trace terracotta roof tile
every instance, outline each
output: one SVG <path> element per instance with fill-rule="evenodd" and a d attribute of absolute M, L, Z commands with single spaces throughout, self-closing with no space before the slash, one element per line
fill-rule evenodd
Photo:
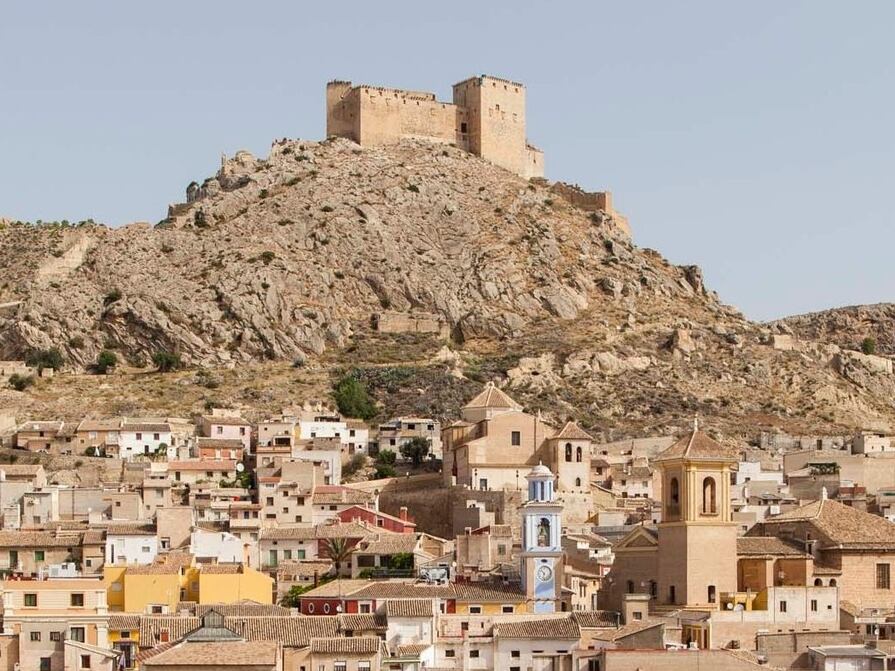
<path fill-rule="evenodd" d="M 315 638 L 310 641 L 310 650 L 312 654 L 361 654 L 374 655 L 379 651 L 381 640 L 377 637 L 330 637 L 326 638 Z"/>
<path fill-rule="evenodd" d="M 140 614 L 111 614 L 109 618 L 109 629 L 115 631 L 139 630 L 140 626 Z"/>
<path fill-rule="evenodd" d="M 694 460 L 739 461 L 740 455 L 739 451 L 733 448 L 725 447 L 699 430 L 695 430 L 686 435 L 655 456 L 653 461 L 659 461 L 683 458 Z"/>
<path fill-rule="evenodd" d="M 820 534 L 829 540 L 825 543 L 821 543 L 821 547 L 838 546 L 855 549 L 895 549 L 895 525 L 884 518 L 829 499 L 822 499 L 769 518 L 759 524 L 764 528 L 773 529 L 776 525 L 797 522 L 805 522 L 815 527 Z"/>
<path fill-rule="evenodd" d="M 126 423 L 121 426 L 121 431 L 126 432 L 166 433 L 171 431 L 170 425 L 166 423 Z"/>
<path fill-rule="evenodd" d="M 504 408 L 517 410 L 521 410 L 522 406 L 515 401 L 491 382 L 488 382 L 482 392 L 481 392 L 464 406 L 466 408 Z"/>
<path fill-rule="evenodd" d="M 568 613 L 563 615 L 524 617 L 515 617 L 508 621 L 495 621 L 494 628 L 494 636 L 500 638 L 529 639 L 580 639 L 580 631 L 578 623 Z"/>
<path fill-rule="evenodd" d="M 574 421 L 568 421 L 562 428 L 559 433 L 553 436 L 552 439 L 557 440 L 584 440 L 591 441 L 595 440 Z"/>
<path fill-rule="evenodd" d="M 214 642 L 184 642 L 174 646 L 144 661 L 143 665 L 147 667 L 160 666 L 181 666 L 218 667 L 236 666 L 277 665 L 278 645 L 276 641 L 216 641 Z"/>
<path fill-rule="evenodd" d="M 468 602 L 516 602 L 525 600 L 525 594 L 521 587 L 514 585 L 505 585 L 497 583 L 480 583 L 470 582 L 468 583 L 457 583 L 453 585 L 457 600 Z"/>
<path fill-rule="evenodd" d="M 383 615 L 377 614 L 343 614 L 339 616 L 340 631 L 352 632 L 363 631 L 378 631 L 387 629 L 387 620 Z"/>
<path fill-rule="evenodd" d="M 385 610 L 387 617 L 414 618 L 430 618 L 434 616 L 434 601 L 431 599 L 394 599 L 386 602 Z"/>
<path fill-rule="evenodd" d="M 599 611 L 578 611 L 574 612 L 573 616 L 581 628 L 597 628 L 616 627 L 619 622 L 620 614 L 613 611 L 597 610 Z"/>
<path fill-rule="evenodd" d="M 804 549 L 797 546 L 780 538 L 772 536 L 748 536 L 737 538 L 737 556 L 773 556 L 806 557 L 808 556 Z"/>

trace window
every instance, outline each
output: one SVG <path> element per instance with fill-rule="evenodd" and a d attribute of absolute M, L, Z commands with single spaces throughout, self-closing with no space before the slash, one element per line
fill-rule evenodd
<path fill-rule="evenodd" d="M 680 499 L 680 488 L 678 478 L 672 478 L 670 482 L 670 509 L 675 512 L 679 511 Z"/>
<path fill-rule="evenodd" d="M 497 547 L 497 554 L 500 556 L 505 556 L 506 554 L 506 545 L 504 544 L 498 544 Z"/>
<path fill-rule="evenodd" d="M 34 642 L 38 642 L 41 641 L 41 632 L 37 631 L 34 631 L 30 632 L 30 641 Z"/>
<path fill-rule="evenodd" d="M 501 609 L 502 613 L 508 614 L 507 613 L 511 614 L 514 613 L 514 607 L 511 605 L 502 605 Z"/>
<path fill-rule="evenodd" d="M 479 650 L 477 649 L 471 649 L 469 654 L 470 658 L 479 658 Z"/>
<path fill-rule="evenodd" d="M 49 637 L 50 641 L 55 642 L 60 642 L 62 639 L 62 632 L 60 631 L 52 631 L 54 632 L 50 632 Z"/>
<path fill-rule="evenodd" d="M 632 619 L 636 621 L 637 620 L 642 620 L 643 618 L 643 613 L 640 611 L 634 611 L 632 614 Z"/>
<path fill-rule="evenodd" d="M 41 550 L 37 550 L 34 552 L 34 556 L 35 562 L 41 562 L 45 561 L 45 551 Z"/>
<path fill-rule="evenodd" d="M 37 607 L 37 593 L 25 593 L 24 596 L 24 607 Z"/>
<path fill-rule="evenodd" d="M 482 610 L 481 606 L 475 605 L 470 605 L 469 610 L 470 614 L 481 614 Z"/>
<path fill-rule="evenodd" d="M 521 431 L 511 431 L 511 444 L 514 446 L 521 446 Z"/>
<path fill-rule="evenodd" d="M 370 671 L 371 667 L 371 663 L 368 661 L 359 661 L 357 665 L 357 667 L 358 671 Z"/>
<path fill-rule="evenodd" d="M 565 461 L 567 462 L 571 462 L 572 460 L 572 447 L 571 443 L 566 443 L 565 448 Z"/>
<path fill-rule="evenodd" d="M 84 593 L 72 593 L 70 596 L 70 605 L 73 607 L 84 607 Z"/>
<path fill-rule="evenodd" d="M 702 510 L 703 514 L 709 514 L 713 515 L 717 513 L 716 504 L 716 484 L 714 478 L 708 477 L 703 480 L 703 495 Z"/>
<path fill-rule="evenodd" d="M 811 612 L 817 612 L 818 608 L 818 604 L 816 599 L 812 599 L 810 602 L 810 608 Z"/>
<path fill-rule="evenodd" d="M 333 671 L 347 671 L 347 663 L 344 661 L 334 661 Z"/>
<path fill-rule="evenodd" d="M 822 581 L 820 578 L 816 578 L 814 581 L 814 586 L 822 586 Z"/>
<path fill-rule="evenodd" d="M 454 658 L 455 656 L 455 650 L 451 649 L 446 649 L 445 652 L 445 657 L 448 658 Z"/>
<path fill-rule="evenodd" d="M 582 462 L 582 449 L 579 445 L 576 449 L 576 462 Z"/>
<path fill-rule="evenodd" d="M 716 587 L 713 585 L 709 585 L 707 591 L 708 603 L 715 603 L 716 597 Z"/>
<path fill-rule="evenodd" d="M 80 668 L 85 669 L 91 669 L 91 657 L 88 653 L 88 655 L 80 655 Z"/>
<path fill-rule="evenodd" d="M 160 440 L 160 434 L 156 433 L 153 434 L 153 439 L 156 441 Z"/>
<path fill-rule="evenodd" d="M 890 589 L 890 565 L 886 563 L 887 564 L 876 564 L 876 585 L 877 589 Z"/>
<path fill-rule="evenodd" d="M 461 631 L 468 631 L 469 629 L 469 623 L 465 621 L 463 622 L 461 622 Z"/>
<path fill-rule="evenodd" d="M 154 614 L 162 614 L 163 612 L 163 606 L 161 605 L 151 605 L 151 613 Z"/>
<path fill-rule="evenodd" d="M 85 627 L 72 627 L 70 630 L 70 636 L 71 640 L 83 643 L 85 640 Z"/>
<path fill-rule="evenodd" d="M 41 657 L 39 665 L 39 671 L 51 671 L 51 657 Z"/>
<path fill-rule="evenodd" d="M 629 594 L 633 594 L 634 592 L 634 583 L 632 580 L 628 580 L 626 584 L 626 593 Z"/>
<path fill-rule="evenodd" d="M 576 487 L 580 487 L 581 485 L 581 480 L 580 478 L 576 478 L 575 481 L 575 485 Z"/>
<path fill-rule="evenodd" d="M 518 650 L 512 650 L 511 653 L 511 657 L 514 658 L 520 658 L 520 651 Z"/>
<path fill-rule="evenodd" d="M 787 603 L 784 599 L 779 602 L 779 612 L 784 613 L 788 612 L 787 611 Z"/>
<path fill-rule="evenodd" d="M 676 589 L 674 585 L 670 585 L 669 588 L 669 600 L 672 604 L 676 603 Z"/>

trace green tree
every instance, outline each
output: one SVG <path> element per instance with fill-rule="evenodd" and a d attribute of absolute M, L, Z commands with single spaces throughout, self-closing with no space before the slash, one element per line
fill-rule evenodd
<path fill-rule="evenodd" d="M 391 555 L 389 559 L 389 565 L 390 569 L 405 570 L 413 569 L 414 563 L 414 557 L 413 553 L 402 552 Z"/>
<path fill-rule="evenodd" d="M 8 379 L 8 383 L 10 387 L 17 391 L 23 391 L 33 384 L 34 380 L 33 376 L 21 375 L 16 373 L 11 375 Z"/>
<path fill-rule="evenodd" d="M 159 372 L 169 372 L 178 369 L 183 365 L 179 354 L 166 351 L 159 351 L 154 354 L 153 355 L 152 359 Z"/>
<path fill-rule="evenodd" d="M 396 462 L 396 455 L 393 451 L 389 450 L 380 450 L 376 457 L 377 464 L 394 465 Z"/>
<path fill-rule="evenodd" d="M 117 355 L 113 352 L 109 350 L 103 350 L 98 354 L 94 369 L 100 374 L 106 374 L 109 370 L 117 365 Z"/>
<path fill-rule="evenodd" d="M 861 351 L 865 354 L 870 355 L 875 354 L 876 350 L 876 341 L 873 337 L 869 336 L 863 339 L 861 345 Z"/>
<path fill-rule="evenodd" d="M 366 420 L 373 418 L 377 413 L 376 407 L 365 386 L 362 382 L 352 375 L 345 375 L 337 382 L 334 389 L 334 399 L 341 414 Z"/>
<path fill-rule="evenodd" d="M 36 368 L 40 371 L 46 368 L 51 368 L 55 370 L 62 368 L 64 361 L 61 351 L 57 348 L 52 348 L 48 349 L 42 349 L 32 350 L 26 358 L 26 364 Z"/>
<path fill-rule="evenodd" d="M 401 454 L 406 460 L 410 460 L 414 466 L 419 466 L 428 454 L 430 450 L 430 440 L 421 436 L 417 436 L 399 446 Z"/>
<path fill-rule="evenodd" d="M 332 561 L 336 569 L 337 575 L 341 567 L 342 563 L 349 560 L 355 546 L 346 538 L 332 538 L 325 539 L 321 545 L 321 556 Z"/>
<path fill-rule="evenodd" d="M 375 464 L 375 470 L 373 475 L 373 479 L 380 479 L 394 477 L 397 475 L 394 466 L 396 462 L 396 454 L 390 450 L 381 450 L 377 456 Z"/>

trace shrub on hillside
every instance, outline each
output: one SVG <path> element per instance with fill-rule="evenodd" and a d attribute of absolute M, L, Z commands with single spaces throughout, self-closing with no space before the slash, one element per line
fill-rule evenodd
<path fill-rule="evenodd" d="M 334 389 L 334 398 L 340 413 L 347 416 L 369 420 L 377 414 L 377 409 L 364 384 L 354 376 L 346 375 L 337 382 Z"/>
<path fill-rule="evenodd" d="M 169 372 L 178 369 L 183 365 L 179 354 L 173 352 L 163 351 L 159 351 L 153 354 L 152 360 L 154 364 L 159 372 Z"/>
<path fill-rule="evenodd" d="M 869 336 L 864 338 L 861 344 L 861 351 L 865 354 L 871 355 L 876 353 L 876 340 L 872 337 Z"/>
<path fill-rule="evenodd" d="M 100 374 L 105 374 L 112 368 L 117 365 L 117 355 L 113 352 L 109 350 L 103 350 L 97 357 L 94 367 L 95 371 Z"/>
<path fill-rule="evenodd" d="M 33 384 L 34 380 L 33 376 L 22 375 L 18 374 L 13 374 L 9 377 L 8 382 L 9 386 L 17 391 L 23 391 Z"/>

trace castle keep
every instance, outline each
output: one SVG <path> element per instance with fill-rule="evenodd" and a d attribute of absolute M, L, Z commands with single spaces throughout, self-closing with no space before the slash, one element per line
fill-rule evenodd
<path fill-rule="evenodd" d="M 348 81 L 332 81 L 327 84 L 327 136 L 345 137 L 365 146 L 395 143 L 405 137 L 452 144 L 526 178 L 542 177 L 544 173 L 543 152 L 527 143 L 525 127 L 525 88 L 523 84 L 496 77 L 482 75 L 466 79 L 453 85 L 453 103 L 439 102 L 433 93 L 362 85 L 354 86 Z"/>

